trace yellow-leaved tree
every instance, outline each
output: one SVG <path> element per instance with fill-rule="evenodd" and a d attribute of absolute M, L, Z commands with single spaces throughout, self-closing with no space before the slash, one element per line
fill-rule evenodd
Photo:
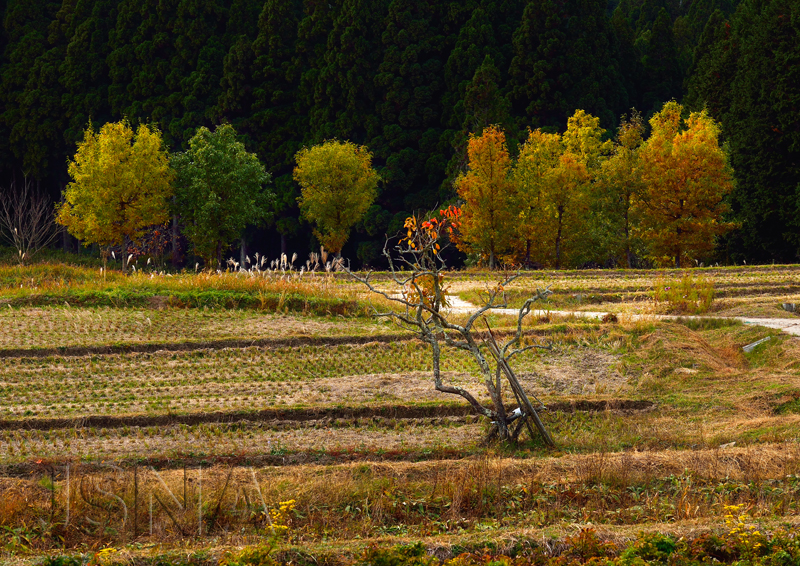
<path fill-rule="evenodd" d="M 593 210 L 598 194 L 598 179 L 601 166 L 612 148 L 612 141 L 602 141 L 605 130 L 599 126 L 600 119 L 579 108 L 568 120 L 566 130 L 562 136 L 564 151 L 554 174 L 555 182 L 549 186 L 552 190 L 549 201 L 551 217 L 555 219 L 552 233 L 554 265 L 558 270 L 567 260 L 576 265 L 592 257 L 596 243 Z"/>
<path fill-rule="evenodd" d="M 566 131 L 563 135 L 545 133 L 538 130 L 530 132 L 528 139 L 522 148 L 516 165 L 514 179 L 520 190 L 520 232 L 529 249 L 537 250 L 537 259 L 558 269 L 562 267 L 565 259 L 576 252 L 589 228 L 589 214 L 593 185 L 602 162 L 611 147 L 610 142 L 601 140 L 605 130 L 599 127 L 599 119 L 582 110 L 578 110 L 569 118 Z"/>
<path fill-rule="evenodd" d="M 565 257 L 586 227 L 586 215 L 589 200 L 588 185 L 590 178 L 586 165 L 575 153 L 565 152 L 559 158 L 557 165 L 550 175 L 550 182 L 546 184 L 543 197 L 545 228 L 548 232 L 546 236 L 551 245 L 551 261 L 555 269 L 561 269 Z"/>
<path fill-rule="evenodd" d="M 548 185 L 555 181 L 553 177 L 563 151 L 560 134 L 545 133 L 538 129 L 530 131 L 526 142 L 521 146 L 519 156 L 513 172 L 513 181 L 516 187 L 518 223 L 517 228 L 519 248 L 517 254 L 525 265 L 529 265 L 533 257 L 541 262 L 549 248 L 547 241 L 547 223 L 543 221 L 544 205 L 543 200 L 550 190 Z"/>
<path fill-rule="evenodd" d="M 619 261 L 628 268 L 633 268 L 635 258 L 642 254 L 642 242 L 636 235 L 636 230 L 639 224 L 639 217 L 636 205 L 644 190 L 641 174 L 640 159 L 640 149 L 643 142 L 644 123 L 640 114 L 634 110 L 630 117 L 624 116 L 620 123 L 611 156 L 602 163 L 597 203 L 598 216 L 604 220 L 598 230 L 602 243 L 602 249 L 607 250 Z"/>
<path fill-rule="evenodd" d="M 302 215 L 308 220 L 316 224 L 315 234 L 327 249 L 338 255 L 347 240 L 351 229 L 364 215 L 375 200 L 380 177 L 372 166 L 372 155 L 365 146 L 360 146 L 348 141 L 330 140 L 318 145 L 300 150 L 295 157 L 297 165 L 294 170 L 294 179 L 301 185 L 301 195 L 298 199 Z"/>
<path fill-rule="evenodd" d="M 166 222 L 168 218 L 168 200 L 172 193 L 171 183 L 173 175 L 160 133 L 155 127 L 140 125 L 135 132 L 127 120 L 114 123 L 107 123 L 96 133 L 91 126 L 85 131 L 74 158 L 68 165 L 68 172 L 72 180 L 65 189 L 62 202 L 57 208 L 56 221 L 86 245 L 99 244 L 103 250 L 104 264 L 109 246 L 128 244 L 142 235 L 146 227 Z"/>
<path fill-rule="evenodd" d="M 656 263 L 681 267 L 687 262 L 713 250 L 716 237 L 733 228 L 734 224 L 721 220 L 728 209 L 725 197 L 733 188 L 732 173 L 725 154 L 718 142 L 720 127 L 705 111 L 691 113 L 687 120 L 682 119 L 683 107 L 672 100 L 650 119 L 652 133 L 640 150 L 642 180 L 644 187 L 640 203 L 642 218 L 643 237 L 649 246 L 651 257 Z"/>
<path fill-rule="evenodd" d="M 495 126 L 484 128 L 482 135 L 470 135 L 468 142 L 468 171 L 457 178 L 454 183 L 459 196 L 463 200 L 459 249 L 468 253 L 478 253 L 487 258 L 490 270 L 494 268 L 499 255 L 508 251 L 514 238 L 517 216 L 514 211 L 515 193 L 515 185 L 511 177 L 511 163 L 504 132 Z"/>

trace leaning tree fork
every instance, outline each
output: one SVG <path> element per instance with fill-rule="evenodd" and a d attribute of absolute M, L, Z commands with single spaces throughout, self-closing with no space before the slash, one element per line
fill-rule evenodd
<path fill-rule="evenodd" d="M 497 365 L 494 373 L 476 338 L 475 324 L 493 309 L 507 307 L 503 289 L 520 275 L 507 276 L 496 286 L 489 289 L 486 303 L 470 314 L 465 323 L 458 324 L 448 319 L 446 311 L 447 301 L 444 273 L 446 266 L 441 254 L 443 236 L 448 233 L 452 238 L 458 226 L 458 209 L 451 208 L 441 211 L 440 217 L 420 223 L 412 216 L 406 222 L 407 235 L 396 248 L 397 256 L 393 257 L 385 245 L 383 252 L 388 261 L 390 281 L 400 290 L 397 294 L 376 287 L 369 272 L 363 276 L 348 270 L 350 275 L 374 293 L 401 307 L 387 312 L 376 312 L 376 316 L 390 319 L 431 346 L 435 389 L 441 392 L 459 395 L 468 401 L 475 411 L 493 421 L 500 439 L 517 439 L 523 423 L 530 417 L 535 421 L 546 444 L 555 445 L 507 363 L 513 356 L 533 348 L 550 349 L 550 346 L 536 343 L 524 347 L 522 343 L 523 321 L 531 311 L 534 302 L 544 298 L 551 292 L 547 289 L 537 291 L 519 310 L 515 332 L 510 340 L 502 346 L 497 345 L 490 333 L 490 350 Z M 440 367 L 443 346 L 468 351 L 478 365 L 493 407 L 486 406 L 462 386 L 444 384 Z M 502 376 L 508 379 L 515 397 L 521 409 L 509 415 L 505 408 L 502 397 Z M 517 418 L 521 418 L 514 432 L 510 432 L 509 425 Z M 400 272 L 398 264 L 410 270 Z"/>

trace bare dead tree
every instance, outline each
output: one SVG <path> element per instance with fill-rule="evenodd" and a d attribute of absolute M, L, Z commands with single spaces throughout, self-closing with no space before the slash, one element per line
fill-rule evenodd
<path fill-rule="evenodd" d="M 441 216 L 421 223 L 413 217 L 406 221 L 407 236 L 390 252 L 388 241 L 382 252 L 389 264 L 389 280 L 394 289 L 390 291 L 382 288 L 373 280 L 371 272 L 363 275 L 347 270 L 351 277 L 363 284 L 372 292 L 397 305 L 399 309 L 382 312 L 376 311 L 375 316 L 390 319 L 401 327 L 414 333 L 417 338 L 431 346 L 434 384 L 437 391 L 461 396 L 481 415 L 492 421 L 498 437 L 502 440 L 516 440 L 525 422 L 532 418 L 540 428 L 540 424 L 536 411 L 511 371 L 508 362 L 516 355 L 535 348 L 550 350 L 551 346 L 539 343 L 523 345 L 523 323 L 536 301 L 548 297 L 549 289 L 537 290 L 534 296 L 526 300 L 518 312 L 516 328 L 510 339 L 501 345 L 496 343 L 490 331 L 490 342 L 484 342 L 476 329 L 476 324 L 494 309 L 507 307 L 504 288 L 519 277 L 519 273 L 504 276 L 500 283 L 489 289 L 485 304 L 469 314 L 463 323 L 454 322 L 455 317 L 447 311 L 448 302 L 445 281 L 446 265 L 442 255 L 446 233 L 452 234 L 458 223 L 458 216 L 451 210 L 442 212 Z M 444 383 L 441 371 L 442 349 L 450 347 L 468 352 L 476 363 L 491 401 L 491 406 L 482 404 L 474 394 L 462 387 Z M 509 414 L 503 399 L 503 377 L 509 379 L 512 391 L 520 407 Z M 546 444 L 553 445 L 553 441 L 542 425 L 540 431 Z M 509 426 L 516 419 L 521 419 L 513 432 Z M 494 361 L 494 369 L 490 364 L 489 359 Z"/>
<path fill-rule="evenodd" d="M 20 188 L 13 180 L 0 201 L 0 231 L 3 237 L 17 249 L 20 264 L 30 260 L 38 251 L 55 241 L 59 233 L 55 225 L 54 206 L 46 196 L 34 190 L 31 183 L 26 179 Z"/>

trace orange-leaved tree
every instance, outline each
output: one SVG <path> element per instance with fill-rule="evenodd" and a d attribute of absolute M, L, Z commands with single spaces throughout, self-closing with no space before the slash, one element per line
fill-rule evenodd
<path fill-rule="evenodd" d="M 440 255 L 442 248 L 442 242 L 458 243 L 462 212 L 459 207 L 452 205 L 445 209 L 441 209 L 438 216 L 433 216 L 427 220 L 420 220 L 415 216 L 407 217 L 404 224 L 406 236 L 400 239 L 399 245 L 407 247 L 414 259 L 409 265 L 412 269 L 412 275 L 402 290 L 403 297 L 412 302 L 420 302 L 426 307 L 437 312 L 443 307 L 450 306 L 446 296 L 447 289 L 444 285 L 444 265 Z"/>
<path fill-rule="evenodd" d="M 644 189 L 641 196 L 644 236 L 649 245 L 651 258 L 658 263 L 680 267 L 690 260 L 714 249 L 715 238 L 733 228 L 734 224 L 721 220 L 728 208 L 725 198 L 733 186 L 732 173 L 725 154 L 719 143 L 720 126 L 705 111 L 691 113 L 687 120 L 682 119 L 683 107 L 672 100 L 650 119 L 652 133 L 640 150 L 642 178 Z"/>
<path fill-rule="evenodd" d="M 468 143 L 468 171 L 457 178 L 454 183 L 458 194 L 464 202 L 461 223 L 461 239 L 458 245 L 459 249 L 468 253 L 478 253 L 487 258 L 490 270 L 495 267 L 499 255 L 507 251 L 511 244 L 514 234 L 517 215 L 514 210 L 515 186 L 510 176 L 512 167 L 504 132 L 497 127 L 491 126 L 484 129 L 481 135 L 470 135 Z"/>
<path fill-rule="evenodd" d="M 494 309 L 507 307 L 504 290 L 519 274 L 504 277 L 497 285 L 489 289 L 485 304 L 459 316 L 456 323 L 447 308 L 446 265 L 441 251 L 458 236 L 459 229 L 463 230 L 462 214 L 457 207 L 450 207 L 427 219 L 409 217 L 405 224 L 406 235 L 399 242 L 393 254 L 386 246 L 383 253 L 389 264 L 388 285 L 395 285 L 395 290 L 388 289 L 385 281 L 378 287 L 373 284 L 370 273 L 355 273 L 345 268 L 348 273 L 386 301 L 397 306 L 375 314 L 393 321 L 431 347 L 433 380 L 436 391 L 462 396 L 476 412 L 491 421 L 493 434 L 503 440 L 517 440 L 525 426 L 533 437 L 533 423 L 548 446 L 555 444 L 538 415 L 541 402 L 535 406 L 509 366 L 509 361 L 516 355 L 533 348 L 550 349 L 549 345 L 526 342 L 523 337 L 523 321 L 531 313 L 534 302 L 546 298 L 550 290 L 539 290 L 524 302 L 518 311 L 516 331 L 505 344 L 498 344 L 493 336 L 481 337 L 475 327 Z M 484 401 L 485 395 L 477 395 L 461 384 L 447 382 L 448 374 L 441 371 L 441 358 L 454 350 L 466 352 L 476 364 L 491 402 Z M 510 390 L 519 408 L 506 407 Z M 504 375 L 508 384 L 501 382 Z"/>

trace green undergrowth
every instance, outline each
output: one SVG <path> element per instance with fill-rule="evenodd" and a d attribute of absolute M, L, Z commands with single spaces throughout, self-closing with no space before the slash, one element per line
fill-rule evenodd
<path fill-rule="evenodd" d="M 744 326 L 742 322 L 735 319 L 719 317 L 679 317 L 671 321 L 682 325 L 694 331 L 702 331 L 722 329 L 739 326 Z"/>
<path fill-rule="evenodd" d="M 218 558 L 218 552 L 199 550 L 188 552 L 173 552 L 135 559 L 117 559 L 113 549 L 80 555 L 57 555 L 36 561 L 37 566 L 84 566 L 88 564 L 159 566 L 275 566 L 279 565 L 316 566 L 640 566 L 672 565 L 695 566 L 714 564 L 728 564 L 740 566 L 792 566 L 800 563 L 800 541 L 791 528 L 782 527 L 763 532 L 750 522 L 739 526 L 738 517 L 733 517 L 722 527 L 689 537 L 657 532 L 641 533 L 633 540 L 616 542 L 604 539 L 591 527 L 583 528 L 573 535 L 563 539 L 518 537 L 512 542 L 488 540 L 435 548 L 419 542 L 396 545 L 356 544 L 349 550 L 318 551 L 299 547 L 277 550 L 268 542 L 224 553 Z"/>
<path fill-rule="evenodd" d="M 103 265 L 102 259 L 99 254 L 94 254 L 85 248 L 81 248 L 79 253 L 68 252 L 58 249 L 43 248 L 37 252 L 33 259 L 33 263 L 28 262 L 28 265 L 50 264 L 67 264 L 81 267 L 98 268 Z M 14 247 L 5 245 L 0 245 L 0 266 L 14 266 L 18 265 L 19 256 L 18 252 Z"/>
<path fill-rule="evenodd" d="M 653 286 L 653 299 L 657 307 L 664 309 L 671 313 L 702 314 L 709 310 L 713 302 L 715 293 L 713 281 L 702 276 L 694 277 L 689 271 L 680 278 L 665 279 L 661 276 L 657 278 Z"/>
<path fill-rule="evenodd" d="M 800 414 L 800 391 L 790 391 L 791 399 L 781 403 L 775 408 L 775 413 L 780 415 L 781 414 Z"/>
<path fill-rule="evenodd" d="M 372 305 L 377 299 L 368 301 L 362 298 L 350 288 L 339 285 L 335 278 L 320 274 L 300 276 L 297 272 L 288 274 L 242 273 L 196 273 L 166 274 L 153 271 L 124 274 L 110 270 L 104 274 L 96 269 L 56 263 L 42 263 L 21 267 L 0 267 L 0 301 L 12 306 L 43 306 L 68 304 L 74 306 L 142 307 L 215 308 L 235 309 L 239 308 L 256 309 L 274 312 L 300 312 L 318 315 L 344 315 L 367 316 L 373 313 Z"/>
<path fill-rule="evenodd" d="M 271 312 L 298 312 L 306 314 L 322 315 L 369 316 L 371 312 L 369 304 L 365 302 L 334 297 L 322 297 L 307 293 L 294 292 L 290 293 L 271 292 L 254 294 L 248 292 L 234 291 L 224 289 L 204 291 L 175 291 L 168 289 L 152 289 L 118 288 L 105 290 L 68 290 L 61 292 L 32 293 L 8 299 L 6 303 L 14 307 L 29 306 L 50 306 L 68 304 L 72 306 L 129 308 L 134 307 L 144 308 L 152 306 L 154 302 L 166 307 L 185 308 L 255 309 Z"/>

